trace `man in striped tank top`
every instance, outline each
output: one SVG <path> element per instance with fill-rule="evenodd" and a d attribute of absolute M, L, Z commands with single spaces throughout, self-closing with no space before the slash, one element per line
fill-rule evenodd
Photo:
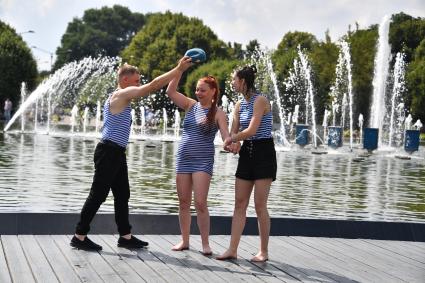
<path fill-rule="evenodd" d="M 220 260 L 236 259 L 238 246 L 246 221 L 246 212 L 252 191 L 254 191 L 254 200 L 258 223 L 260 239 L 260 250 L 251 260 L 257 262 L 263 262 L 268 260 L 268 246 L 270 227 L 270 220 L 267 208 L 267 202 L 272 181 L 276 179 L 277 164 L 276 159 L 276 153 L 271 132 L 272 128 L 272 115 L 271 106 L 266 97 L 255 92 L 254 84 L 256 71 L 255 66 L 246 66 L 234 72 L 232 83 L 234 90 L 242 94 L 244 98 L 236 103 L 230 137 L 226 139 L 224 145 L 225 149 L 237 152 L 239 148 L 239 141 L 244 141 L 239 153 L 239 159 L 236 172 L 235 191 L 235 206 L 232 221 L 230 247 L 222 254 L 216 258 Z"/>
<path fill-rule="evenodd" d="M 95 172 L 91 189 L 80 214 L 80 220 L 76 227 L 75 234 L 71 241 L 70 245 L 78 249 L 91 250 L 102 250 L 101 246 L 90 240 L 87 235 L 90 229 L 90 224 L 100 206 L 106 199 L 111 188 L 114 198 L 115 219 L 120 236 L 118 240 L 118 246 L 129 248 L 141 248 L 147 246 L 147 242 L 138 239 L 131 234 L 131 226 L 129 222 L 129 213 L 128 204 L 130 193 L 127 165 L 125 151 L 129 139 L 131 123 L 131 109 L 130 104 L 132 100 L 144 97 L 168 84 L 175 76 L 182 73 L 192 65 L 190 57 L 183 57 L 175 68 L 144 85 L 140 85 L 140 75 L 137 67 L 125 64 L 118 69 L 118 87 L 106 100 L 104 107 L 104 124 L 101 141 L 97 144 L 94 155 Z"/>

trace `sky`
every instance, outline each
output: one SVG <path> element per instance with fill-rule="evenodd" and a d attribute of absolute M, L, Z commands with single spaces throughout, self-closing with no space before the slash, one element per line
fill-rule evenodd
<path fill-rule="evenodd" d="M 349 26 L 354 27 L 357 21 L 360 28 L 366 28 L 373 24 L 378 24 L 384 16 L 402 12 L 415 17 L 425 17 L 425 0 L 252 0 L 122 0 L 118 1 L 98 0 L 0 0 L 0 20 L 12 26 L 23 38 L 32 49 L 38 65 L 39 70 L 50 70 L 50 59 L 55 59 L 54 54 L 69 23 L 75 18 L 82 18 L 85 10 L 92 8 L 110 7 L 116 4 L 128 7 L 132 12 L 146 13 L 153 12 L 180 12 L 189 17 L 197 17 L 213 30 L 220 39 L 226 42 L 237 42 L 246 45 L 250 40 L 257 39 L 262 46 L 271 49 L 275 49 L 285 33 L 292 31 L 301 31 L 313 33 L 319 40 L 323 40 L 326 30 L 329 30 L 332 40 L 336 40 L 346 33 Z M 30 29 L 35 33 L 27 33 Z"/>

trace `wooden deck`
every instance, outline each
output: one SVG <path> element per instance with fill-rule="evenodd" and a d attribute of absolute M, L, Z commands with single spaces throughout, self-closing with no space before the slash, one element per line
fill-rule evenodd
<path fill-rule="evenodd" d="M 274 236 L 270 240 L 270 262 L 253 264 L 249 260 L 258 248 L 258 236 L 243 236 L 239 251 L 239 260 L 227 261 L 219 261 L 202 255 L 197 251 L 201 248 L 199 235 L 191 236 L 191 250 L 182 252 L 174 252 L 170 250 L 171 246 L 179 240 L 179 236 L 171 235 L 148 235 L 140 237 L 150 242 L 150 248 L 136 251 L 116 247 L 117 235 L 90 235 L 92 239 L 103 246 L 103 252 L 87 252 L 74 249 L 69 246 L 71 235 L 2 235 L 0 245 L 0 282 L 149 282 L 314 282 L 425 282 L 425 242 L 413 242 L 352 239 Z M 223 252 L 229 243 L 229 236 L 211 236 L 211 246 L 216 253 Z"/>

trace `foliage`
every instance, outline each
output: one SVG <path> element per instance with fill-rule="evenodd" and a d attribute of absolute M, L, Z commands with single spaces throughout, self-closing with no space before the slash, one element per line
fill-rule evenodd
<path fill-rule="evenodd" d="M 15 31 L 15 30 L 8 25 L 0 21 L 0 101 L 3 102 L 7 97 L 10 98 L 15 107 L 20 101 L 20 95 L 21 83 L 25 82 L 28 90 L 34 89 L 37 75 L 37 71 L 36 62 L 31 52 L 31 51 L 21 37 Z"/>
<path fill-rule="evenodd" d="M 372 83 L 374 74 L 374 61 L 378 34 L 377 31 L 377 26 L 373 26 L 364 30 L 357 30 L 349 35 L 346 39 L 350 46 L 352 65 L 352 76 L 354 111 L 356 117 L 361 113 L 365 118 L 364 125 L 368 125 L 368 120 L 373 91 L 373 87 Z"/>
<path fill-rule="evenodd" d="M 425 120 L 425 39 L 423 39 L 420 44 L 416 49 L 414 55 L 414 59 L 410 65 L 409 64 L 406 80 L 408 89 L 410 90 L 408 99 L 411 100 L 411 105 L 410 109 L 413 117 L 420 119 L 423 123 Z"/>
<path fill-rule="evenodd" d="M 77 60 L 90 56 L 95 57 L 99 55 L 104 55 L 112 57 L 116 56 L 128 45 L 135 34 L 142 28 L 145 23 L 145 15 L 138 13 L 133 13 L 127 8 L 119 5 L 115 5 L 111 8 L 105 6 L 100 9 L 92 9 L 86 10 L 82 18 L 83 19 L 75 18 L 69 24 L 61 40 L 61 46 L 56 50 L 57 58 L 53 69 L 58 69 L 65 64 Z"/>
<path fill-rule="evenodd" d="M 415 18 L 403 13 L 395 14 L 391 17 L 390 31 L 389 34 L 389 40 L 391 47 L 391 53 L 396 54 L 402 51 L 406 56 L 406 61 L 408 62 L 412 61 L 415 50 L 420 44 L 421 40 L 425 38 L 425 20 L 420 18 Z"/>
<path fill-rule="evenodd" d="M 129 63 L 138 67 L 145 76 L 149 80 L 167 71 L 175 66 L 179 58 L 189 49 L 195 47 L 202 48 L 207 53 L 207 59 L 212 58 L 217 59 L 230 57 L 229 48 L 223 41 L 219 40 L 210 28 L 204 25 L 202 21 L 196 18 L 191 18 L 187 17 L 182 14 L 174 14 L 170 12 L 151 15 L 143 29 L 139 31 L 126 49 L 121 54 L 124 60 Z"/>
<path fill-rule="evenodd" d="M 136 66 L 140 69 L 146 80 L 149 81 L 161 74 L 173 68 L 187 50 L 194 47 L 202 48 L 207 53 L 207 60 L 213 59 L 231 58 L 230 49 L 223 41 L 219 40 L 210 28 L 204 25 L 202 21 L 196 18 L 191 18 L 187 17 L 182 14 L 174 14 L 170 12 L 151 14 L 143 29 L 138 32 L 129 45 L 122 53 L 123 61 Z M 172 107 L 165 95 L 157 95 L 154 99 L 149 97 L 148 101 L 154 109 L 160 109 L 165 106 L 169 111 Z M 186 80 L 186 73 L 182 78 L 182 85 Z"/>

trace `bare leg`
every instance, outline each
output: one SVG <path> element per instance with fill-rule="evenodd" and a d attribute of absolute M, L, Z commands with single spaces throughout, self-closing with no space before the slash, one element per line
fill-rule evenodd
<path fill-rule="evenodd" d="M 195 206 L 197 213 L 197 222 L 201 237 L 202 243 L 202 253 L 205 255 L 211 255 L 212 253 L 209 243 L 210 223 L 210 217 L 207 205 L 207 200 L 210 183 L 211 175 L 204 172 L 196 172 L 192 174 L 193 187 L 194 191 L 194 198 Z"/>
<path fill-rule="evenodd" d="M 256 256 L 251 259 L 252 261 L 261 262 L 268 260 L 268 246 L 270 230 L 270 218 L 268 213 L 267 204 L 270 188 L 272 180 L 270 179 L 255 180 L 254 199 L 256 212 L 257 216 L 258 226 L 260 238 L 260 249 Z"/>
<path fill-rule="evenodd" d="M 172 250 L 177 251 L 187 250 L 189 247 L 189 242 L 190 228 L 191 220 L 190 207 L 192 196 L 192 174 L 177 174 L 176 179 L 177 190 L 179 201 L 179 219 L 180 227 L 182 238 L 181 242 L 172 247 Z"/>
<path fill-rule="evenodd" d="M 240 179 L 236 177 L 235 186 L 235 207 L 233 216 L 232 220 L 231 237 L 230 245 L 226 252 L 215 258 L 221 260 L 237 258 L 237 251 L 241 236 L 245 225 L 246 219 L 246 210 L 248 206 L 251 193 L 253 188 L 254 182 Z"/>

